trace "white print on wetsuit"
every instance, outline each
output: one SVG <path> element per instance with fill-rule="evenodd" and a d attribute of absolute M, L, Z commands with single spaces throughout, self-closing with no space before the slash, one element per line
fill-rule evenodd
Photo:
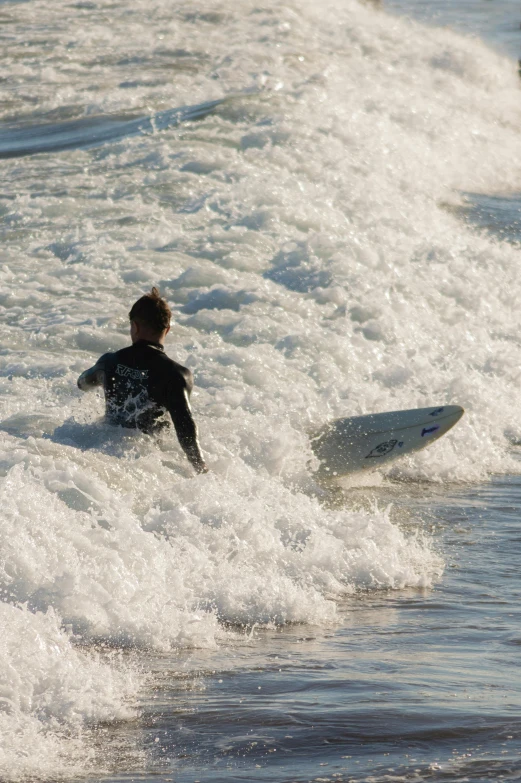
<path fill-rule="evenodd" d="M 116 368 L 116 374 L 120 375 L 124 377 L 129 377 L 133 379 L 144 379 L 148 378 L 148 370 L 143 370 L 143 371 L 133 368 L 124 365 L 118 364 Z"/>

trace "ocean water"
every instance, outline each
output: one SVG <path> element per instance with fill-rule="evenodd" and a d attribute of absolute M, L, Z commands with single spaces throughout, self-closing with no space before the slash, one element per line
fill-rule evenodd
<path fill-rule="evenodd" d="M 413 18 L 424 23 L 459 31 L 466 36 L 481 39 L 498 52 L 519 59 L 521 55 L 521 12 L 515 0 L 462 0 L 454 2 L 450 0 L 385 0 L 385 10 Z"/>
<path fill-rule="evenodd" d="M 519 220 L 521 212 L 520 84 L 517 71 L 519 10 L 512 1 L 360 4 L 352 0 L 276 2 L 169 1 L 0 2 L 0 225 L 0 402 L 1 519 L 0 524 L 0 779 L 4 781 L 339 781 L 480 781 L 521 779 L 519 556 L 521 492 Z M 78 392 L 75 378 L 103 352 L 128 345 L 128 306 L 152 285 L 160 285 L 175 313 L 166 351 L 195 372 L 193 407 L 211 474 L 195 477 L 172 436 L 156 441 L 102 426 L 102 397 Z M 466 417 L 440 442 L 386 470 L 327 486 L 316 481 L 308 433 L 334 417 L 447 403 L 463 405 Z"/>

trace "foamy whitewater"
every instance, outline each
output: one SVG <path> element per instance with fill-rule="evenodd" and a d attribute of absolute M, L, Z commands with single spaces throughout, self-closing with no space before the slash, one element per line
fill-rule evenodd
<path fill-rule="evenodd" d="M 520 96 L 515 64 L 474 40 L 395 17 L 351 0 L 268 2 L 81 2 L 68 5 L 34 0 L 0 5 L 2 29 L 0 101 L 1 215 L 0 275 L 1 489 L 0 777 L 5 780 L 50 779 L 103 770 L 103 752 L 93 750 L 90 727 L 132 718 L 149 673 L 140 652 L 219 648 L 257 628 L 299 623 L 333 628 L 338 621 L 338 601 L 363 591 L 429 587 L 443 574 L 445 561 L 429 535 L 413 525 L 399 525 L 392 509 L 348 499 L 336 504 L 314 478 L 308 433 L 334 417 L 451 403 L 467 409 L 461 424 L 435 446 L 396 465 L 387 476 L 440 483 L 482 482 L 492 473 L 520 472 L 509 446 L 520 439 L 521 330 L 519 248 L 467 225 L 457 214 L 466 193 L 511 192 L 521 183 Z M 166 352 L 195 372 L 193 407 L 211 474 L 195 477 L 172 435 L 153 440 L 103 427 L 101 395 L 80 395 L 75 379 L 103 353 L 129 344 L 127 313 L 133 300 L 158 284 L 175 312 Z M 215 102 L 192 121 L 171 110 Z M 27 138 L 39 154 L 23 156 L 12 145 Z M 93 119 L 105 138 L 89 137 Z"/>

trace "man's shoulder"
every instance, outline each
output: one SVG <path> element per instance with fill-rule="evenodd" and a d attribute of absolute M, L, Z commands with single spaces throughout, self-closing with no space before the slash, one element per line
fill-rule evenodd
<path fill-rule="evenodd" d="M 190 389 L 193 387 L 193 375 L 190 369 L 180 364 L 164 353 L 162 353 L 163 360 L 166 370 L 171 378 L 177 380 Z"/>
<path fill-rule="evenodd" d="M 107 352 L 100 356 L 96 363 L 96 365 L 104 365 L 111 361 L 113 358 L 115 354 L 112 352 Z"/>
<path fill-rule="evenodd" d="M 133 354 L 133 346 L 129 345 L 116 351 L 108 353 L 107 356 L 115 360 L 122 359 Z"/>
<path fill-rule="evenodd" d="M 98 359 L 96 364 L 101 367 L 108 368 L 116 365 L 119 363 L 123 363 L 128 356 L 128 348 L 124 348 L 117 351 L 106 352 Z"/>

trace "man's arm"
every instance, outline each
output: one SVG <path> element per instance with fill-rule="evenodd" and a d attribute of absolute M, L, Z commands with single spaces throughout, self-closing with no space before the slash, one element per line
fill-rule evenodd
<path fill-rule="evenodd" d="M 83 391 L 87 391 L 90 389 L 104 384 L 105 370 L 105 360 L 108 354 L 106 354 L 99 358 L 95 365 L 81 374 L 77 381 L 78 388 Z"/>
<path fill-rule="evenodd" d="M 170 392 L 167 406 L 173 422 L 179 442 L 185 454 L 197 473 L 207 473 L 208 469 L 203 458 L 197 438 L 197 430 L 195 422 L 193 418 L 188 397 L 188 389 L 179 387 L 177 389 Z"/>

